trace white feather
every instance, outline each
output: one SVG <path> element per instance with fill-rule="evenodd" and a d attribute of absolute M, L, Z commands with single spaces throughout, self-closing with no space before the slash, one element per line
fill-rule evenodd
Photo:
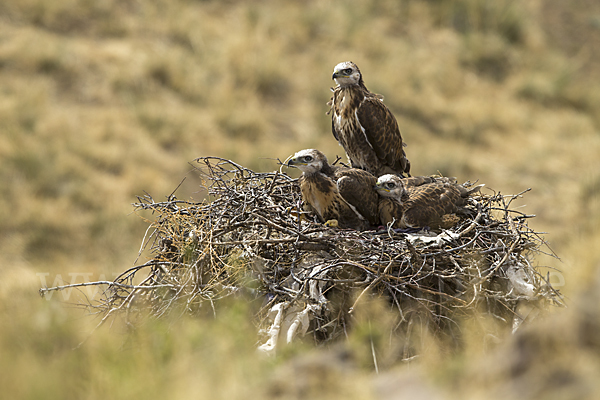
<path fill-rule="evenodd" d="M 360 123 L 360 121 L 357 114 L 358 109 L 356 110 L 355 111 L 355 116 L 357 123 L 361 130 L 363 134 L 366 141 L 371 148 L 372 149 L 374 149 L 373 146 L 368 139 L 366 134 L 366 130 L 364 128 Z"/>
<path fill-rule="evenodd" d="M 349 203 L 342 197 L 342 198 L 346 204 L 350 207 L 361 220 L 366 220 L 364 216 L 358 212 L 358 211 L 354 206 Z"/>
<path fill-rule="evenodd" d="M 341 115 L 336 115 L 335 117 L 336 121 L 336 125 L 341 127 L 342 119 Z"/>
<path fill-rule="evenodd" d="M 362 214 L 340 194 L 340 196 L 345 203 L 350 207 L 361 220 L 366 220 Z M 341 180 L 345 178 L 346 177 L 341 177 L 335 182 L 337 183 L 339 189 L 339 184 Z"/>

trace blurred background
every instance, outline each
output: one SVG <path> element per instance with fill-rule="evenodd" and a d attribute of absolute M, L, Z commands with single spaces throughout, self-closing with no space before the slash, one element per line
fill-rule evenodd
<path fill-rule="evenodd" d="M 252 387 L 265 398 L 302 398 L 344 393 L 348 398 L 388 398 L 409 389 L 415 398 L 478 398 L 492 394 L 525 398 L 595 398 L 594 378 L 600 371 L 600 312 L 596 292 L 600 291 L 600 6 L 598 0 L 444 0 L 280 1 L 3 0 L 0 4 L 0 340 L 0 387 L 13 398 L 187 397 L 244 398 Z M 258 171 L 275 171 L 277 162 L 303 148 L 319 148 L 332 160 L 344 152 L 333 138 L 327 113 L 333 65 L 350 59 L 360 67 L 369 90 L 385 95 L 385 102 L 398 119 L 414 175 L 440 173 L 486 184 L 487 189 L 511 194 L 532 188 L 519 203 L 526 213 L 538 215 L 529 223 L 544 236 L 559 259 L 541 253 L 533 260 L 564 293 L 570 306 L 533 325 L 528 334 L 508 339 L 493 349 L 479 349 L 448 357 L 430 354 L 420 366 L 407 370 L 401 365 L 383 381 L 371 371 L 330 365 L 318 359 L 304 362 L 330 372 L 314 377 L 288 372 L 301 386 L 271 384 L 271 376 L 315 350 L 303 349 L 276 361 L 255 360 L 248 309 L 235 305 L 220 322 L 148 322 L 133 341 L 122 326 L 102 330 L 77 350 L 71 350 L 89 335 L 98 320 L 72 307 L 73 299 L 61 291 L 48 301 L 36 296 L 40 286 L 111 278 L 134 264 L 151 215 L 135 215 L 131 203 L 146 192 L 161 201 L 185 178 L 176 197 L 201 201 L 200 180 L 188 162 L 199 156 L 221 156 Z M 505 367 L 495 352 L 512 355 Z"/>

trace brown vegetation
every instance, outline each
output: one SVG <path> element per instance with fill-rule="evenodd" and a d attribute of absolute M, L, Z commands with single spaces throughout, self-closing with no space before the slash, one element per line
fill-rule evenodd
<path fill-rule="evenodd" d="M 184 176 L 188 176 L 176 196 L 200 200 L 199 181 L 186 162 L 200 156 L 218 155 L 260 172 L 276 170 L 275 160 L 303 148 L 319 148 L 331 158 L 343 152 L 332 137 L 326 112 L 332 66 L 347 59 L 359 64 L 369 90 L 385 95 L 385 101 L 398 119 L 415 175 L 439 173 L 462 180 L 479 180 L 504 193 L 517 193 L 530 187 L 525 212 L 538 215 L 531 223 L 535 231 L 546 231 L 549 244 L 563 261 L 539 255 L 538 264 L 563 271 L 553 277 L 572 305 L 520 336 L 485 348 L 474 346 L 458 356 L 444 357 L 433 343 L 414 379 L 433 390 L 464 397 L 501 396 L 579 398 L 593 397 L 600 364 L 594 331 L 599 320 L 595 294 L 599 264 L 600 178 L 596 160 L 600 151 L 600 90 L 598 78 L 600 8 L 594 2 L 582 0 L 567 3 L 469 0 L 300 2 L 82 1 L 5 0 L 0 5 L 0 287 L 2 325 L 0 336 L 4 362 L 0 364 L 0 387 L 13 398 L 60 397 L 188 397 L 200 393 L 208 397 L 245 397 L 248 388 L 257 388 L 276 367 L 266 362 L 253 369 L 252 339 L 240 333 L 252 330 L 246 317 L 252 312 L 240 305 L 232 306 L 221 320 L 199 326 L 197 321 L 180 322 L 174 332 L 169 323 L 149 323 L 123 346 L 112 331 L 99 334 L 78 351 L 71 351 L 90 329 L 87 320 L 77 320 L 60 304 L 30 298 L 40 286 L 39 274 L 47 273 L 50 284 L 57 274 L 84 273 L 112 277 L 135 259 L 147 224 L 130 211 L 136 195 L 168 196 Z M 335 383 L 320 392 L 312 386 L 323 382 L 297 372 L 308 362 L 290 367 L 308 384 L 298 387 L 285 380 L 269 394 L 300 398 L 303 393 L 323 393 L 347 384 L 337 392 L 362 397 L 373 380 L 363 370 L 346 370 L 342 361 L 328 368 Z M 486 330 L 464 325 L 474 337 Z M 545 393 L 541 388 L 550 381 L 557 387 Z M 77 373 L 79 379 L 60 382 Z M 361 341 L 360 330 L 351 340 Z"/>

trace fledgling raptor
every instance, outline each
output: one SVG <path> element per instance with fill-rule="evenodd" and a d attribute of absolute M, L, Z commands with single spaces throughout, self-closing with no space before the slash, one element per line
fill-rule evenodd
<path fill-rule="evenodd" d="M 325 155 L 317 149 L 306 149 L 298 152 L 288 161 L 287 165 L 301 170 L 302 174 L 298 181 L 300 186 L 304 203 L 317 214 L 322 222 L 337 220 L 338 227 L 365 230 L 378 224 L 378 196 L 374 189 L 376 178 L 366 171 L 359 169 L 330 165 Z"/>
<path fill-rule="evenodd" d="M 387 174 L 378 178 L 375 188 L 380 197 L 378 210 L 381 223 L 385 225 L 393 222 L 393 228 L 420 228 L 428 226 L 432 229 L 449 228 L 460 220 L 456 213 L 464 213 L 469 195 L 478 191 L 483 185 L 468 189 L 461 185 L 457 184 L 451 178 L 418 177 L 403 179 L 395 175 Z"/>
<path fill-rule="evenodd" d="M 352 167 L 363 169 L 377 176 L 390 173 L 410 176 L 410 163 L 405 154 L 403 141 L 396 119 L 388 108 L 382 103 L 383 96 L 372 93 L 366 88 L 362 75 L 357 65 L 352 62 L 348 61 L 337 64 L 334 69 L 332 77 L 338 85 L 333 90 L 333 96 L 329 103 L 332 120 L 332 131 L 335 138 L 344 149 Z"/>

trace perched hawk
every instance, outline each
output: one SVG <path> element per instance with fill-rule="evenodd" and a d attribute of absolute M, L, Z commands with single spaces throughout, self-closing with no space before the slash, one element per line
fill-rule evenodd
<path fill-rule="evenodd" d="M 479 191 L 482 185 L 469 189 L 457 184 L 450 178 L 421 177 L 402 179 L 395 175 L 388 174 L 378 178 L 375 188 L 381 197 L 378 208 L 381 223 L 386 225 L 394 221 L 393 228 L 421 228 L 427 226 L 433 229 L 444 228 L 449 228 L 460 219 L 455 213 L 464 213 L 468 196 L 473 193 Z"/>
<path fill-rule="evenodd" d="M 332 89 L 334 95 L 328 104 L 332 107 L 328 113 L 332 113 L 332 131 L 334 136 L 345 150 L 352 167 L 363 169 L 377 176 L 390 173 L 410 176 L 410 164 L 403 149 L 404 145 L 396 119 L 382 101 L 382 96 L 369 92 L 365 85 L 359 68 L 352 62 L 343 62 L 335 66 L 332 78 L 338 85 Z"/>
<path fill-rule="evenodd" d="M 303 173 L 299 179 L 299 183 L 305 204 L 309 205 L 312 211 L 317 213 L 322 222 L 336 220 L 339 228 L 351 228 L 359 230 L 365 230 L 378 223 L 378 196 L 374 189 L 376 178 L 369 173 L 363 170 L 330 165 L 325 155 L 317 149 L 308 149 L 297 152 L 286 165 L 300 169 Z"/>

